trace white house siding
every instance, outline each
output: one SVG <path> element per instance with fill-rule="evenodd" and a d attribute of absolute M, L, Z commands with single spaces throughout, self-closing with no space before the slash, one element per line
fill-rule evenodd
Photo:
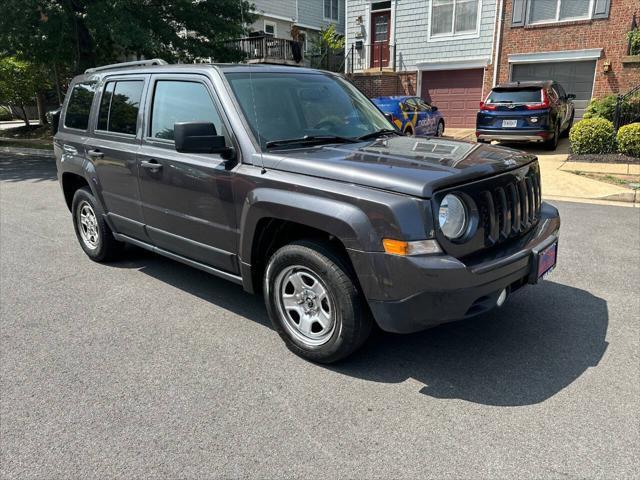
<path fill-rule="evenodd" d="M 396 66 L 398 71 L 414 71 L 422 67 L 423 63 L 460 61 L 484 59 L 490 61 L 492 50 L 497 0 L 482 0 L 482 5 L 479 36 L 476 38 L 452 39 L 433 41 L 428 39 L 430 4 L 432 0 L 392 0 L 392 30 L 390 43 L 396 45 Z M 346 50 L 348 51 L 356 40 L 362 40 L 365 45 L 369 44 L 370 0 L 347 0 Z M 363 26 L 356 25 L 357 16 L 363 16 Z M 356 66 L 364 64 L 358 62 L 358 54 L 356 54 Z M 364 35 L 360 38 L 355 38 L 358 32 Z M 365 69 L 369 62 L 364 62 Z"/>

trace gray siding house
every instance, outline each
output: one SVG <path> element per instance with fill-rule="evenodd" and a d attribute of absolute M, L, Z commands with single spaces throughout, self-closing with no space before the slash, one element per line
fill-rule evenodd
<path fill-rule="evenodd" d="M 492 55 L 497 12 L 497 0 L 395 0 L 385 1 L 363 0 L 347 0 L 346 29 L 347 74 L 353 74 L 358 85 L 376 85 L 369 93 L 373 95 L 397 93 L 418 94 L 438 107 L 443 113 L 449 127 L 469 127 L 475 125 L 475 114 L 482 96 L 485 71 L 492 62 Z M 377 82 L 357 81 L 358 76 L 378 76 L 381 80 Z"/>
<path fill-rule="evenodd" d="M 334 24 L 338 33 L 344 34 L 345 18 L 345 0 L 253 0 L 254 6 L 254 13 L 258 15 L 258 19 L 251 25 L 251 30 L 255 32 L 264 32 L 277 38 L 292 39 L 292 29 L 300 34 L 303 41 L 305 50 L 310 48 L 310 43 L 318 32 L 329 25 Z"/>

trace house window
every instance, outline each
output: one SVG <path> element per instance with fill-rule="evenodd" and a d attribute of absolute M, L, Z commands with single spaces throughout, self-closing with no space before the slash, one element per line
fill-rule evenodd
<path fill-rule="evenodd" d="M 529 2 L 528 19 L 528 24 L 544 23 L 585 19 L 589 19 L 593 10 L 592 5 L 592 0 L 534 0 Z"/>
<path fill-rule="evenodd" d="M 339 0 L 324 0 L 324 16 L 325 20 L 338 21 L 339 17 L 338 10 L 339 12 Z"/>
<path fill-rule="evenodd" d="M 277 32 L 276 24 L 272 22 L 266 21 L 264 21 L 264 31 L 267 35 L 275 37 Z"/>
<path fill-rule="evenodd" d="M 431 36 L 443 36 L 468 35 L 477 32 L 480 9 L 480 0 L 432 0 L 431 7 Z"/>

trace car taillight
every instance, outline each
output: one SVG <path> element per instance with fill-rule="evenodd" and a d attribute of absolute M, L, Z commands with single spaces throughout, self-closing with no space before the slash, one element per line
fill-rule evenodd
<path fill-rule="evenodd" d="M 497 107 L 495 105 L 487 104 L 484 102 L 480 102 L 480 110 L 485 111 L 493 111 L 497 110 Z"/>
<path fill-rule="evenodd" d="M 542 103 L 533 104 L 529 104 L 525 105 L 528 111 L 529 110 L 537 110 L 550 108 L 550 105 L 546 90 L 542 89 Z"/>

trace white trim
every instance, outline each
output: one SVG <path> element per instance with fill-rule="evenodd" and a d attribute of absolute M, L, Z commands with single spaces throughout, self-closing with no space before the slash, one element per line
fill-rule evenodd
<path fill-rule="evenodd" d="M 436 42 L 450 41 L 474 39 L 480 37 L 480 31 L 482 20 L 482 0 L 478 0 L 478 7 L 476 21 L 476 27 L 475 31 L 469 31 L 458 33 L 454 33 L 456 16 L 455 8 L 458 0 L 454 0 L 454 9 L 452 17 L 452 28 L 451 33 L 432 35 L 431 30 L 431 24 L 433 16 L 433 0 L 429 0 L 429 6 L 427 30 L 427 41 L 431 43 Z"/>
<path fill-rule="evenodd" d="M 289 22 L 295 22 L 296 19 L 292 17 L 288 17 L 269 13 L 268 12 L 252 10 L 251 13 L 262 17 L 266 17 L 278 20 L 281 20 Z"/>
<path fill-rule="evenodd" d="M 322 2 L 322 6 L 323 20 L 326 22 L 336 22 L 336 24 L 340 22 L 340 0 L 324 0 Z M 326 1 L 330 1 L 331 2 L 335 1 L 337 3 L 336 8 L 337 18 L 333 18 L 327 17 L 325 15 L 325 3 Z M 330 4 L 330 6 L 330 12 L 332 9 Z"/>
<path fill-rule="evenodd" d="M 489 63 L 489 58 L 474 58 L 474 59 L 447 61 L 423 62 L 416 62 L 416 68 L 420 71 L 456 70 L 485 68 Z"/>
<path fill-rule="evenodd" d="M 319 31 L 323 29 L 322 28 L 317 26 L 313 26 L 311 25 L 298 22 L 294 22 L 294 24 L 293 25 L 304 29 L 311 30 Z"/>
<path fill-rule="evenodd" d="M 492 88 L 496 86 L 498 82 L 500 53 L 502 36 L 503 26 L 503 12 L 504 0 L 498 0 L 499 4 L 499 8 L 495 10 L 497 10 L 497 22 L 494 22 L 494 27 L 498 32 L 494 32 L 495 48 L 492 49 L 492 60 L 494 64 L 492 84 Z"/>
<path fill-rule="evenodd" d="M 550 20 L 545 20 L 534 22 L 530 22 L 530 14 L 533 2 L 529 2 L 525 14 L 525 25 L 544 25 L 551 24 L 572 22 L 586 20 L 590 20 L 593 18 L 594 4 L 594 0 L 589 0 L 589 7 L 587 16 L 579 17 L 575 17 L 560 19 L 560 12 L 562 0 L 557 0 L 556 14 L 555 18 Z"/>
<path fill-rule="evenodd" d="M 277 37 L 277 23 L 265 19 L 264 21 L 263 19 L 263 30 L 267 35 L 268 33 L 266 30 L 267 25 L 272 26 L 273 26 L 274 31 L 273 33 L 273 37 Z"/>
<path fill-rule="evenodd" d="M 585 60 L 596 60 L 601 57 L 603 49 L 601 48 L 597 48 L 593 49 L 573 50 L 531 53 L 517 54 L 508 54 L 508 61 L 510 64 L 519 63 L 530 63 L 553 62 L 578 61 Z"/>

